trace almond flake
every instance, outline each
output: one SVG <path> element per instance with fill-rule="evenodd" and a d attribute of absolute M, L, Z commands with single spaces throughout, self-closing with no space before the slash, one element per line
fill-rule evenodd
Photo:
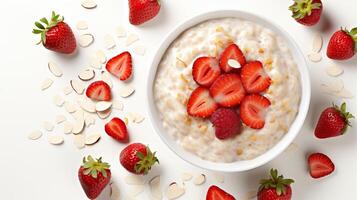
<path fill-rule="evenodd" d="M 73 90 L 71 86 L 70 85 L 66 85 L 63 89 L 63 93 L 66 95 L 70 95 L 68 94 L 72 93 Z"/>
<path fill-rule="evenodd" d="M 63 125 L 63 133 L 66 134 L 70 134 L 72 131 L 73 126 L 70 122 L 66 121 L 65 121 Z"/>
<path fill-rule="evenodd" d="M 28 135 L 28 139 L 32 140 L 36 140 L 42 137 L 42 135 L 43 135 L 41 131 L 37 130 L 32 132 Z"/>
<path fill-rule="evenodd" d="M 143 192 L 145 188 L 144 185 L 135 185 L 131 187 L 132 189 L 130 192 L 130 196 L 135 197 L 137 196 Z"/>
<path fill-rule="evenodd" d="M 77 109 L 75 105 L 73 103 L 66 101 L 64 105 L 65 108 L 68 113 L 74 113 Z"/>
<path fill-rule="evenodd" d="M 76 27 L 78 30 L 87 30 L 88 28 L 87 22 L 82 20 L 82 21 L 77 22 Z"/>
<path fill-rule="evenodd" d="M 100 134 L 89 134 L 91 135 L 86 135 L 85 140 L 85 144 L 88 145 L 92 145 L 98 142 L 101 136 Z"/>
<path fill-rule="evenodd" d="M 140 122 L 144 121 L 145 118 L 141 115 L 137 113 L 129 113 L 129 118 L 130 118 L 132 122 L 137 123 L 142 123 Z"/>
<path fill-rule="evenodd" d="M 188 173 L 189 172 L 185 172 L 181 174 L 181 177 L 182 181 L 190 181 L 192 178 L 193 177 L 192 174 Z"/>
<path fill-rule="evenodd" d="M 79 119 L 77 119 L 73 126 L 72 131 L 72 133 L 76 135 L 77 134 L 78 134 L 82 132 L 84 128 L 85 122 L 83 118 Z"/>
<path fill-rule="evenodd" d="M 90 126 L 95 124 L 95 119 L 92 115 L 88 115 L 85 117 L 85 121 L 86 127 L 90 127 Z"/>
<path fill-rule="evenodd" d="M 106 82 L 109 86 L 111 89 L 113 86 L 112 80 L 108 72 L 104 71 L 101 72 L 101 77 L 102 81 Z"/>
<path fill-rule="evenodd" d="M 101 119 L 105 119 L 109 117 L 112 111 L 111 109 L 107 109 L 109 110 L 98 112 L 97 113 L 98 117 Z"/>
<path fill-rule="evenodd" d="M 111 49 L 115 47 L 116 45 L 116 44 L 112 36 L 107 34 L 107 35 L 104 36 L 104 44 L 106 49 Z"/>
<path fill-rule="evenodd" d="M 105 111 L 111 108 L 112 104 L 112 102 L 104 101 L 100 101 L 96 103 L 96 111 L 100 112 Z"/>
<path fill-rule="evenodd" d="M 99 59 L 95 56 L 92 56 L 90 60 L 90 65 L 91 67 L 96 69 L 100 69 L 102 68 L 102 64 Z"/>
<path fill-rule="evenodd" d="M 135 175 L 128 175 L 124 177 L 125 184 L 126 183 L 130 185 L 144 185 L 144 180 L 141 176 Z"/>
<path fill-rule="evenodd" d="M 320 62 L 322 59 L 322 57 L 320 53 L 310 53 L 308 56 L 308 59 L 309 57 L 310 61 L 315 62 Z"/>
<path fill-rule="evenodd" d="M 140 45 L 137 46 L 136 45 L 133 49 L 133 52 L 139 55 L 144 56 L 146 52 L 146 48 L 144 46 Z"/>
<path fill-rule="evenodd" d="M 318 53 L 321 51 L 323 44 L 323 39 L 321 35 L 320 34 L 316 34 L 314 37 L 313 41 L 312 50 L 313 52 Z"/>
<path fill-rule="evenodd" d="M 327 67 L 326 72 L 329 76 L 336 77 L 342 75 L 344 71 L 341 67 L 335 65 L 331 65 Z"/>
<path fill-rule="evenodd" d="M 201 175 L 196 176 L 193 181 L 194 184 L 196 185 L 200 185 L 204 184 L 206 180 L 206 176 L 203 174 L 199 174 Z"/>
<path fill-rule="evenodd" d="M 96 1 L 90 0 L 83 0 L 81 4 L 82 6 L 83 7 L 87 9 L 92 9 L 98 6 L 97 5 L 95 2 Z"/>
<path fill-rule="evenodd" d="M 121 110 L 122 111 L 124 106 L 123 103 L 122 103 L 118 101 L 113 101 L 113 103 L 112 108 L 117 110 Z"/>
<path fill-rule="evenodd" d="M 185 193 L 185 189 L 181 187 L 176 183 L 172 183 L 168 188 L 166 194 L 167 198 L 170 200 L 176 199 L 180 197 Z"/>
<path fill-rule="evenodd" d="M 62 70 L 60 69 L 56 63 L 52 62 L 48 62 L 48 67 L 50 71 L 53 75 L 57 77 L 61 77 L 63 74 Z"/>
<path fill-rule="evenodd" d="M 149 182 L 150 189 L 151 193 L 152 199 L 159 200 L 161 200 L 163 195 L 162 194 L 160 182 L 160 176 L 156 176 L 152 178 Z"/>
<path fill-rule="evenodd" d="M 66 121 L 66 117 L 63 115 L 57 115 L 55 119 L 56 124 L 59 124 L 65 121 Z"/>
<path fill-rule="evenodd" d="M 126 46 L 129 46 L 139 40 L 139 37 L 138 36 L 134 34 L 130 34 L 130 36 L 129 34 L 126 40 Z"/>
<path fill-rule="evenodd" d="M 94 78 L 95 76 L 95 71 L 90 69 L 85 69 L 87 70 L 82 71 L 78 76 L 80 80 L 84 81 L 88 81 Z"/>
<path fill-rule="evenodd" d="M 76 80 L 72 80 L 71 79 L 70 84 L 72 88 L 76 93 L 80 95 L 83 94 L 84 90 L 85 90 L 85 86 L 80 82 Z"/>
<path fill-rule="evenodd" d="M 132 87 L 130 86 L 126 86 L 122 88 L 121 88 L 119 92 L 119 95 L 124 98 L 128 97 L 134 93 L 135 91 L 136 90 Z"/>
<path fill-rule="evenodd" d="M 91 45 L 94 41 L 94 38 L 92 34 L 82 34 L 84 35 L 80 35 L 79 40 L 79 45 L 82 47 L 87 47 Z"/>
<path fill-rule="evenodd" d="M 45 79 L 41 84 L 41 90 L 45 90 L 49 88 L 53 83 L 53 82 L 54 81 L 49 78 Z"/>
<path fill-rule="evenodd" d="M 229 59 L 228 62 L 227 62 L 230 67 L 237 69 L 241 68 L 241 65 L 240 64 L 237 60 L 233 59 Z"/>
<path fill-rule="evenodd" d="M 120 200 L 120 192 L 119 188 L 116 183 L 111 183 L 110 185 L 111 189 L 110 196 L 111 200 Z"/>
<path fill-rule="evenodd" d="M 79 134 L 72 136 L 74 137 L 74 141 L 73 141 L 75 146 L 79 149 L 83 149 L 85 146 L 85 135 L 83 134 Z"/>
<path fill-rule="evenodd" d="M 98 50 L 98 52 L 97 50 L 95 54 L 97 58 L 102 64 L 105 64 L 107 60 L 105 53 L 101 50 Z"/>
<path fill-rule="evenodd" d="M 72 112 L 72 116 L 77 120 L 84 120 L 84 111 L 81 109 L 77 109 L 73 114 Z"/>
<path fill-rule="evenodd" d="M 56 106 L 60 107 L 63 106 L 63 105 L 65 102 L 63 98 L 59 95 L 57 95 L 53 97 L 53 102 Z"/>
<path fill-rule="evenodd" d="M 48 142 L 51 144 L 55 145 L 59 145 L 63 143 L 64 142 L 64 138 L 62 136 L 58 135 L 49 135 L 48 138 Z"/>
<path fill-rule="evenodd" d="M 85 97 L 81 98 L 79 98 L 78 103 L 83 110 L 91 113 L 95 113 L 96 112 L 95 105 L 91 100 Z"/>
<path fill-rule="evenodd" d="M 47 121 L 46 120 L 43 124 L 43 128 L 48 131 L 52 131 L 54 129 L 54 125 L 51 123 Z"/>
<path fill-rule="evenodd" d="M 116 36 L 119 37 L 126 37 L 127 33 L 126 35 L 126 31 L 124 27 L 120 26 L 116 28 Z"/>

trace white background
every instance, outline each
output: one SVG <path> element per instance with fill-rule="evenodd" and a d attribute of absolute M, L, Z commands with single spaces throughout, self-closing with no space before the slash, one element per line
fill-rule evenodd
<path fill-rule="evenodd" d="M 103 49 L 103 38 L 106 33 L 113 34 L 116 26 L 121 25 L 140 36 L 141 42 L 148 48 L 145 57 L 134 55 L 135 78 L 132 84 L 136 89 L 136 93 L 128 99 L 122 100 L 125 105 L 123 112 L 116 112 L 112 115 L 123 117 L 132 110 L 147 115 L 145 85 L 152 56 L 165 35 L 177 25 L 193 16 L 206 11 L 222 9 L 237 9 L 247 11 L 261 15 L 285 28 L 292 36 L 306 55 L 311 49 L 312 37 L 317 33 L 324 35 L 323 61 L 317 64 L 308 61 L 312 84 L 312 99 L 311 108 L 303 129 L 295 141 L 298 148 L 284 153 L 268 164 L 257 169 L 241 173 L 225 174 L 225 182 L 219 185 L 240 199 L 250 191 L 258 188 L 258 182 L 271 167 L 277 168 L 288 177 L 294 178 L 296 182 L 293 186 L 293 200 L 334 200 L 338 199 L 349 200 L 355 199 L 355 186 L 357 163 L 357 125 L 355 119 L 352 124 L 356 127 L 350 129 L 346 135 L 334 139 L 318 140 L 313 137 L 313 128 L 322 109 L 334 102 L 339 103 L 343 100 L 324 95 L 319 89 L 320 82 L 329 78 L 324 71 L 331 61 L 325 57 L 327 38 L 341 26 L 351 28 L 357 25 L 355 14 L 357 2 L 353 0 L 338 1 L 334 0 L 325 1 L 322 21 L 318 27 L 308 28 L 298 24 L 290 16 L 288 8 L 292 1 L 278 0 L 162 0 L 162 10 L 156 19 L 138 28 L 128 24 L 128 8 L 126 0 L 98 0 L 98 7 L 92 11 L 81 8 L 79 0 L 63 0 L 59 1 L 37 0 L 27 1 L 2 1 L 0 8 L 0 16 L 2 28 L 0 32 L 0 46 L 1 50 L 0 93 L 1 118 L 0 127 L 0 199 L 13 200 L 35 200 L 86 199 L 77 179 L 77 171 L 83 156 L 89 154 L 102 157 L 112 165 L 113 178 L 120 186 L 124 199 L 128 199 L 126 195 L 130 189 L 122 179 L 128 174 L 120 165 L 118 159 L 119 152 L 124 146 L 107 137 L 103 130 L 104 122 L 97 120 L 96 126 L 87 132 L 97 131 L 102 133 L 102 140 L 94 146 L 79 151 L 73 146 L 71 136 L 65 136 L 65 143 L 59 147 L 48 144 L 47 139 L 48 134 L 62 134 L 62 126 L 57 126 L 53 133 L 45 133 L 39 141 L 29 141 L 26 134 L 42 127 L 43 120 L 53 121 L 56 115 L 65 113 L 64 109 L 55 107 L 52 102 L 52 97 L 60 92 L 64 85 L 88 64 L 90 55 L 98 49 Z M 48 17 L 53 9 L 62 14 L 78 36 L 80 32 L 75 29 L 75 24 L 80 20 L 86 20 L 89 24 L 89 31 L 97 38 L 93 45 L 86 49 L 80 48 L 78 56 L 68 57 L 50 52 L 39 46 L 34 45 L 38 38 L 32 35 L 33 22 L 44 16 Z M 141 141 L 157 151 L 161 163 L 159 167 L 155 167 L 148 178 L 161 173 L 163 189 L 172 181 L 179 181 L 181 172 L 204 173 L 209 177 L 203 186 L 192 186 L 191 182 L 186 184 L 186 193 L 181 199 L 189 200 L 204 199 L 207 188 L 215 182 L 212 173 L 192 166 L 181 160 L 165 146 L 150 126 L 148 119 L 142 124 L 129 124 L 132 141 Z M 314 180 L 307 174 L 306 155 L 314 151 L 320 151 L 330 156 L 337 166 L 333 175 L 320 180 Z M 356 95 L 357 57 L 349 61 L 337 63 L 346 70 L 342 77 L 347 88 Z M 65 75 L 61 78 L 53 78 L 47 68 L 48 60 L 56 61 L 62 68 Z M 40 89 L 40 84 L 47 76 L 55 79 L 54 85 L 43 93 Z M 118 45 L 113 51 L 106 51 L 109 57 L 129 48 L 124 48 L 122 40 L 117 40 Z M 349 110 L 357 115 L 357 105 L 354 99 L 347 101 Z M 121 100 L 116 93 L 121 83 L 116 82 L 113 91 L 117 99 Z M 144 194 L 135 198 L 146 200 L 148 195 Z M 106 191 L 99 199 L 108 199 Z"/>

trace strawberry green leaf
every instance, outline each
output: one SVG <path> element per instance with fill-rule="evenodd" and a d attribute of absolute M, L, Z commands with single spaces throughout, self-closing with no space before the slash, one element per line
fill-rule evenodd
<path fill-rule="evenodd" d="M 353 28 L 350 32 L 351 35 L 357 35 L 357 27 Z"/>
<path fill-rule="evenodd" d="M 47 25 L 49 25 L 48 20 L 44 17 L 45 18 L 41 18 L 40 21 Z"/>
<path fill-rule="evenodd" d="M 35 22 L 36 27 L 38 27 L 40 29 L 45 29 L 45 28 L 41 23 L 37 22 Z"/>
<path fill-rule="evenodd" d="M 33 29 L 32 33 L 37 34 L 43 33 L 42 32 L 42 30 L 34 29 Z"/>

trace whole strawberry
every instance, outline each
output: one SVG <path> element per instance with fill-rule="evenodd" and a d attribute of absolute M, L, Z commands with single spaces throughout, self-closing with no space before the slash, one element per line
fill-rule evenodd
<path fill-rule="evenodd" d="M 346 103 L 344 103 L 339 107 L 335 105 L 331 107 L 325 109 L 321 114 L 319 120 L 315 129 L 315 136 L 320 139 L 334 137 L 344 134 L 350 124 L 349 120 L 355 117 L 350 113 L 346 111 Z"/>
<path fill-rule="evenodd" d="M 83 163 L 81 167 L 79 168 L 78 175 L 80 183 L 85 193 L 89 199 L 95 199 L 99 196 L 102 191 L 110 181 L 111 177 L 110 165 L 108 163 L 102 162 L 101 158 L 95 160 L 90 156 L 86 157 L 88 158 L 83 158 Z"/>
<path fill-rule="evenodd" d="M 283 175 L 278 175 L 278 171 L 275 169 L 271 169 L 270 172 L 270 179 L 264 179 L 260 181 L 261 186 L 260 186 L 257 197 L 257 200 L 290 200 L 292 196 L 292 190 L 290 185 L 295 181 L 291 179 L 284 179 Z"/>
<path fill-rule="evenodd" d="M 131 24 L 135 25 L 139 25 L 153 18 L 159 13 L 160 9 L 160 1 L 158 0 L 129 0 L 129 20 Z"/>
<path fill-rule="evenodd" d="M 293 14 L 292 17 L 298 22 L 304 25 L 308 26 L 312 26 L 318 23 L 320 19 L 323 8 L 323 6 L 321 0 L 294 0 L 295 2 L 291 7 L 290 5 L 289 10 L 291 10 Z"/>
<path fill-rule="evenodd" d="M 156 152 L 152 153 L 148 146 L 146 146 L 140 143 L 132 143 L 122 150 L 120 154 L 120 162 L 125 169 L 132 173 L 137 174 L 142 174 L 146 175 L 151 169 L 151 168 L 155 163 L 159 163 L 159 161 L 155 155 Z"/>
<path fill-rule="evenodd" d="M 41 34 L 41 42 L 45 48 L 57 52 L 65 54 L 70 54 L 74 52 L 76 48 L 76 40 L 74 35 L 71 29 L 67 23 L 63 22 L 64 18 L 54 12 L 52 12 L 51 20 L 49 21 L 45 18 L 41 18 L 39 22 L 34 22 L 37 28 L 33 29 L 33 34 Z"/>
<path fill-rule="evenodd" d="M 357 26 L 355 29 L 354 27 L 351 31 L 345 30 L 347 29 L 343 30 L 342 29 L 334 33 L 331 38 L 328 45 L 327 52 L 327 56 L 332 59 L 337 60 L 345 60 L 350 58 L 354 56 L 354 55 L 357 50 Z"/>

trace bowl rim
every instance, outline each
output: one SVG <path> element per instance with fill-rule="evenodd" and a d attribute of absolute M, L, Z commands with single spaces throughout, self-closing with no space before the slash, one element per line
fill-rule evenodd
<path fill-rule="evenodd" d="M 164 38 L 161 42 L 152 59 L 149 71 L 149 76 L 147 80 L 147 105 L 149 109 L 149 118 L 151 126 L 168 148 L 182 159 L 189 163 L 201 168 L 215 171 L 226 172 L 236 172 L 245 171 L 256 168 L 265 164 L 272 160 L 284 151 L 293 141 L 300 131 L 304 123 L 309 109 L 311 97 L 311 85 L 309 73 L 304 55 L 290 34 L 273 22 L 255 14 L 239 10 L 218 10 L 212 11 L 204 12 L 189 18 L 172 29 Z M 157 107 L 154 101 L 154 82 L 156 77 L 158 66 L 162 58 L 166 51 L 175 39 L 188 29 L 205 21 L 214 19 L 225 18 L 227 17 L 239 18 L 257 23 L 265 27 L 267 27 L 279 35 L 283 37 L 288 45 L 300 73 L 300 79 L 301 93 L 299 111 L 294 121 L 287 132 L 280 141 L 267 151 L 259 156 L 251 160 L 237 161 L 230 163 L 219 163 L 201 159 L 200 157 L 183 149 L 183 147 L 176 142 L 170 135 L 163 130 Z"/>

